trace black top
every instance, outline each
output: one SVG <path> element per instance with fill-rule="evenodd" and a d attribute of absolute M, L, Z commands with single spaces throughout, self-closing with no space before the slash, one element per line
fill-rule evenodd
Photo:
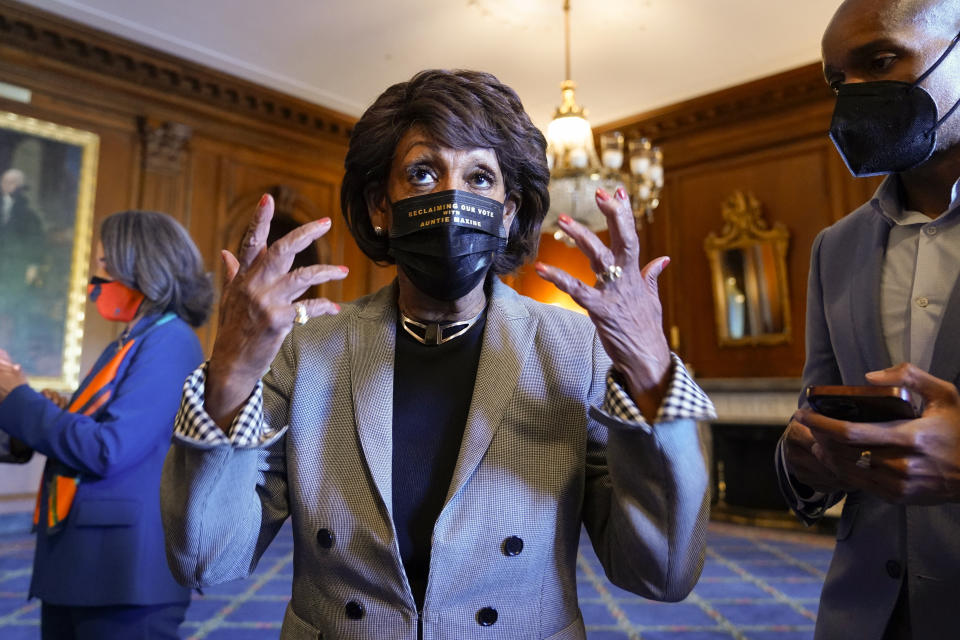
<path fill-rule="evenodd" d="M 397 329 L 393 411 L 392 493 L 393 515 L 401 556 L 418 608 L 422 611 L 429 571 L 432 532 L 451 483 L 471 402 L 479 359 L 486 316 L 485 312 L 464 335 L 443 344 L 434 346 L 423 345 L 407 334 L 398 321 Z"/>

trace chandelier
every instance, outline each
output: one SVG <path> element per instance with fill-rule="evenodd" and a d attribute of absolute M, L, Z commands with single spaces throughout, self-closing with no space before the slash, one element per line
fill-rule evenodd
<path fill-rule="evenodd" d="M 551 174 L 549 189 L 551 205 L 543 224 L 542 232 L 553 233 L 555 238 L 572 244 L 572 240 L 558 228 L 557 219 L 560 214 L 566 214 L 594 231 L 606 229 L 606 219 L 595 203 L 596 189 L 602 188 L 611 194 L 621 184 L 629 194 L 637 225 L 645 219 L 652 223 L 654 210 L 659 204 L 659 195 L 664 183 L 662 151 L 645 138 L 626 141 L 618 131 L 600 135 L 601 152 L 598 157 L 591 127 L 586 117 L 586 110 L 577 104 L 574 96 L 576 85 L 571 79 L 570 64 L 570 0 L 564 0 L 565 42 L 565 81 L 561 84 L 562 96 L 561 103 L 547 129 L 547 159 Z"/>

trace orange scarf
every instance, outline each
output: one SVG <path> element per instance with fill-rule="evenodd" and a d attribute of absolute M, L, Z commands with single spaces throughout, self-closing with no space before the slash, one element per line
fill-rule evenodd
<path fill-rule="evenodd" d="M 45 471 L 37 497 L 33 519 L 34 529 L 39 525 L 42 499 L 44 486 L 46 487 L 47 505 L 46 529 L 48 533 L 55 533 L 61 529 L 74 500 L 80 480 L 78 472 L 67 469 L 63 464 L 57 464 L 58 471 L 48 475 Z M 91 416 L 112 398 L 116 377 L 122 363 L 130 352 L 137 338 L 132 338 L 121 346 L 115 354 L 72 399 L 65 411 Z M 142 337 L 157 327 L 176 317 L 174 313 L 166 313 L 142 334 L 138 338 Z"/>
<path fill-rule="evenodd" d="M 79 476 L 55 473 L 42 480 L 36 503 L 33 519 L 34 528 L 39 524 L 43 487 L 45 483 L 47 491 L 47 531 L 52 534 L 60 529 L 69 512 L 79 484 Z M 69 404 L 65 411 L 91 416 L 108 401 L 112 394 L 114 380 L 121 364 L 133 345 L 135 340 L 129 340 L 94 377 L 90 382 Z"/>

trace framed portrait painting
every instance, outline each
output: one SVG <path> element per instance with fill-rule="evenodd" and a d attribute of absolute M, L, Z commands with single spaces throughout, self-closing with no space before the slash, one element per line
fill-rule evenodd
<path fill-rule="evenodd" d="M 72 391 L 78 384 L 96 179 L 99 139 L 95 134 L 0 110 L 0 347 L 8 352 L 14 362 L 20 362 L 33 387 Z"/>

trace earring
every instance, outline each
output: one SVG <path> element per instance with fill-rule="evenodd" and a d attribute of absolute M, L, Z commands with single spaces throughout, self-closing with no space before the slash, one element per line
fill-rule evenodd
<path fill-rule="evenodd" d="M 386 230 L 382 227 L 374 224 L 373 228 L 375 235 L 380 236 L 386 235 L 385 234 Z"/>

